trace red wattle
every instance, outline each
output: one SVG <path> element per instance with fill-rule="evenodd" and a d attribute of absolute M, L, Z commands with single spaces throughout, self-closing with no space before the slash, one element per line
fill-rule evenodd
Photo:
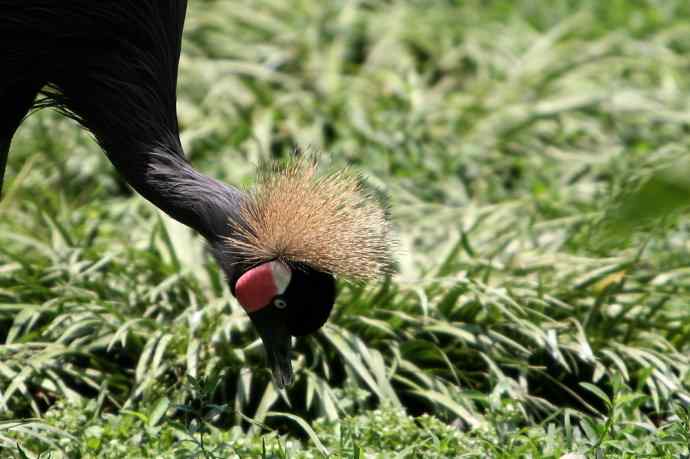
<path fill-rule="evenodd" d="M 249 313 L 257 311 L 269 305 L 271 301 L 278 293 L 270 263 L 265 263 L 248 271 L 239 278 L 235 286 L 235 291 L 236 297 L 245 310 Z"/>

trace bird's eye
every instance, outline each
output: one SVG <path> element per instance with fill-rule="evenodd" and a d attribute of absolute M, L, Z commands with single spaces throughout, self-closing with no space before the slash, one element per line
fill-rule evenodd
<path fill-rule="evenodd" d="M 280 298 L 277 298 L 273 300 L 273 305 L 278 309 L 284 309 L 287 307 L 287 303 L 284 299 Z"/>

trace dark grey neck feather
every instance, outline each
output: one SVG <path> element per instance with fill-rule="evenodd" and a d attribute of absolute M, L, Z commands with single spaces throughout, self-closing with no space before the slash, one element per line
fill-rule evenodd
<path fill-rule="evenodd" d="M 236 221 L 239 217 L 239 210 L 243 195 L 240 191 L 196 171 L 182 155 L 177 152 L 169 152 L 169 146 L 160 144 L 149 151 L 132 156 L 142 160 L 135 164 L 126 165 L 115 163 L 128 182 L 142 195 L 170 216 L 202 234 L 212 245 L 216 245 L 222 237 L 228 234 L 230 221 Z"/>
<path fill-rule="evenodd" d="M 92 132 L 114 165 L 134 189 L 173 218 L 195 229 L 207 239 L 218 258 L 223 246 L 220 242 L 229 230 L 229 220 L 237 220 L 242 193 L 194 170 L 184 156 L 179 139 L 176 111 L 176 86 L 182 34 L 187 0 L 126 0 L 108 1 L 72 0 L 68 3 L 49 0 L 33 0 L 29 2 L 12 2 L 0 12 L 0 25 L 9 32 L 0 42 L 0 55 L 11 64 L 7 73 L 26 80 L 30 77 L 48 85 L 36 107 L 54 106 Z M 30 36 L 31 40 L 7 39 Z"/>
<path fill-rule="evenodd" d="M 107 155 L 128 183 L 140 194 L 171 217 L 199 232 L 208 242 L 209 249 L 220 265 L 232 286 L 244 267 L 242 258 L 227 245 L 224 237 L 230 235 L 231 228 L 230 223 L 241 223 L 240 210 L 242 202 L 247 196 L 238 189 L 226 185 L 195 170 L 184 156 L 177 133 L 164 134 L 152 147 L 126 145 L 129 154 L 122 153 L 123 146 L 104 145 Z"/>

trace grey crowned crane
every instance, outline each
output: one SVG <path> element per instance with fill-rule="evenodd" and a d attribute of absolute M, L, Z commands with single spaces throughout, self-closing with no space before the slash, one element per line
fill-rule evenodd
<path fill-rule="evenodd" d="M 263 342 L 276 384 L 281 388 L 292 383 L 293 375 L 289 354 L 292 336 L 304 336 L 319 329 L 329 316 L 335 300 L 335 276 L 358 279 L 375 278 L 386 271 L 389 264 L 388 226 L 381 208 L 360 187 L 357 179 L 346 173 L 318 175 L 312 162 L 299 160 L 280 170 L 276 169 L 259 175 L 255 190 L 246 193 L 197 172 L 186 159 L 180 142 L 176 112 L 176 83 L 187 0 L 0 0 L 0 192 L 12 136 L 31 109 L 53 106 L 91 131 L 111 162 L 134 190 L 173 218 L 201 233 L 226 277 L 231 291 L 246 311 Z"/>

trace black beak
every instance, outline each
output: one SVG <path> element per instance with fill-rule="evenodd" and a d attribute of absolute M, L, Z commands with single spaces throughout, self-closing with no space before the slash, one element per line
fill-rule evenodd
<path fill-rule="evenodd" d="M 268 363 L 272 371 L 273 379 L 276 386 L 281 389 L 291 385 L 294 380 L 293 371 L 290 358 L 291 336 L 288 331 L 286 321 L 276 316 L 275 312 L 269 307 L 253 313 L 249 315 L 264 345 L 265 350 Z"/>

